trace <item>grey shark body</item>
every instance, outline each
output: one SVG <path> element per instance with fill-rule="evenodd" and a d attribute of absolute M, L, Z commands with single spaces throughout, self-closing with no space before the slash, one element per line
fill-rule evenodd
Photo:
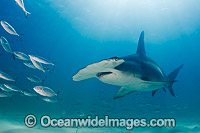
<path fill-rule="evenodd" d="M 146 55 L 144 44 L 144 32 L 142 32 L 139 39 L 138 46 L 136 54 L 134 54 L 119 58 L 120 57 L 113 57 L 109 59 L 103 60 L 97 63 L 92 64 L 80 70 L 77 74 L 73 76 L 73 80 L 76 81 L 84 80 L 90 78 L 95 77 L 99 79 L 101 81 L 108 84 L 119 86 L 121 86 L 120 90 L 117 93 L 114 98 L 119 98 L 124 96 L 132 92 L 137 91 L 152 91 L 152 95 L 154 95 L 158 89 L 163 88 L 163 89 L 168 88 L 170 93 L 174 96 L 175 96 L 173 91 L 172 88 L 173 83 L 177 81 L 175 79 L 180 69 L 184 66 L 182 65 L 180 66 L 167 76 L 165 74 L 162 69 L 161 69 L 157 63 L 148 57 Z"/>

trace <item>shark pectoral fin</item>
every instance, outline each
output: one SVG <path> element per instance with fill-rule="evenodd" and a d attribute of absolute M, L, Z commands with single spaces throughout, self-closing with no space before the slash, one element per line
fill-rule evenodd
<path fill-rule="evenodd" d="M 119 91 L 118 91 L 114 97 L 114 99 L 120 98 L 125 96 L 131 93 L 131 92 L 135 92 L 134 91 L 130 89 L 125 87 L 121 87 Z"/>

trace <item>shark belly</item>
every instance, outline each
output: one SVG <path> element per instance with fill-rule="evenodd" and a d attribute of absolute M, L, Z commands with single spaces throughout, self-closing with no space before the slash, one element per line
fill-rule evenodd
<path fill-rule="evenodd" d="M 118 70 L 111 71 L 113 72 L 103 74 L 97 77 L 99 80 L 105 83 L 118 86 L 124 87 L 132 91 L 150 91 L 158 89 L 163 87 L 167 84 L 164 82 L 154 82 L 141 80 L 139 77 L 135 77 L 134 75 L 126 73 L 123 72 Z"/>
<path fill-rule="evenodd" d="M 130 85 L 133 80 L 133 76 L 128 74 L 126 74 L 118 70 L 114 70 L 112 71 L 111 72 L 111 73 L 99 76 L 97 78 L 101 81 L 108 84 L 119 86 L 126 86 Z"/>

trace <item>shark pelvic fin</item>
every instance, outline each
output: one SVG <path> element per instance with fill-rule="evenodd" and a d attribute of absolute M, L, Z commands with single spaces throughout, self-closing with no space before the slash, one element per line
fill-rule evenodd
<path fill-rule="evenodd" d="M 162 88 L 165 93 L 166 91 L 166 89 L 164 87 Z"/>
<path fill-rule="evenodd" d="M 159 90 L 157 89 L 152 91 L 152 96 L 156 95 L 154 94 Z"/>
<path fill-rule="evenodd" d="M 159 89 L 155 90 L 152 91 L 152 96 L 156 95 L 155 94 Z M 165 93 L 166 91 L 166 90 L 163 86 L 162 88 Z"/>
<path fill-rule="evenodd" d="M 142 31 L 140 35 L 140 37 L 138 43 L 137 52 L 135 52 L 139 55 L 146 55 L 144 43 L 144 31 Z"/>
<path fill-rule="evenodd" d="M 133 92 L 135 92 L 130 89 L 125 87 L 121 87 L 114 97 L 114 99 L 120 98 L 125 96 Z"/>

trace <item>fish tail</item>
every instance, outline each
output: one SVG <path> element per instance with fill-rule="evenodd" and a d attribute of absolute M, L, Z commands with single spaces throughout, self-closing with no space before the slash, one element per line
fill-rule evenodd
<path fill-rule="evenodd" d="M 12 53 L 13 60 L 15 60 L 16 59 L 14 53 Z"/>
<path fill-rule="evenodd" d="M 22 43 L 21 33 L 20 35 L 18 35 L 19 38 Z"/>
<path fill-rule="evenodd" d="M 27 14 L 32 14 L 30 12 L 26 11 Z"/>
<path fill-rule="evenodd" d="M 54 64 L 52 63 L 53 68 L 53 72 L 55 69 L 55 62 Z"/>
<path fill-rule="evenodd" d="M 17 82 L 18 78 L 17 76 L 14 81 L 14 85 L 16 85 L 16 80 Z"/>
<path fill-rule="evenodd" d="M 60 92 L 59 90 L 56 94 L 58 97 L 58 95 Z"/>
<path fill-rule="evenodd" d="M 25 10 L 24 12 L 25 14 L 26 20 L 28 18 L 28 14 L 32 14 L 31 13 Z"/>

